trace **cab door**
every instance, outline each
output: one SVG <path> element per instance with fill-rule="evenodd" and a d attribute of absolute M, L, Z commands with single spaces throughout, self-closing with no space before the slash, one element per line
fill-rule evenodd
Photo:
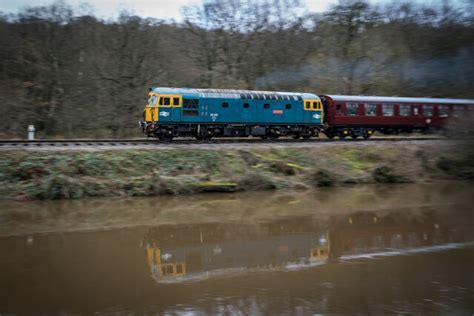
<path fill-rule="evenodd" d="M 312 100 L 311 103 L 312 106 L 311 123 L 316 124 L 322 124 L 323 120 L 323 109 L 322 104 L 320 100 Z"/>
<path fill-rule="evenodd" d="M 311 123 L 312 119 L 311 114 L 312 116 L 312 100 L 308 99 L 304 99 L 303 102 L 303 107 L 304 113 L 303 115 L 304 119 L 304 123 Z"/>
<path fill-rule="evenodd" d="M 179 122 L 181 121 L 182 97 L 181 95 L 171 95 L 170 98 L 170 102 L 172 107 L 171 120 L 174 122 Z"/>

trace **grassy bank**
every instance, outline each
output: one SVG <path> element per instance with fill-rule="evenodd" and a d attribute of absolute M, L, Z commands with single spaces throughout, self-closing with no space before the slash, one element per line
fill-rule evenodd
<path fill-rule="evenodd" d="M 471 146 L 443 145 L 442 147 L 433 145 L 359 145 L 349 143 L 337 146 L 299 148 L 202 150 L 190 149 L 102 151 L 92 152 L 37 152 L 5 151 L 1 153 L 0 168 L 0 194 L 2 199 L 71 199 L 106 196 L 148 196 L 164 194 L 186 194 L 210 191 L 246 191 L 284 189 L 295 189 L 364 183 L 393 183 L 474 178 L 474 152 Z"/>

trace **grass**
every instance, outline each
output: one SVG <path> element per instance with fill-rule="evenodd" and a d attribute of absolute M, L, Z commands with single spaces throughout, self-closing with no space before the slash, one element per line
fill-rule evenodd
<path fill-rule="evenodd" d="M 426 181 L 442 179 L 462 179 L 469 180 L 474 178 L 474 154 L 471 146 L 461 148 L 450 146 L 439 148 L 407 145 L 381 148 L 375 145 L 357 147 L 349 145 L 322 148 L 289 148 L 240 150 L 236 149 L 218 150 L 191 149 L 102 151 L 98 152 L 41 152 L 3 151 L 0 161 L 0 199 L 75 199 L 87 197 L 114 196 L 148 196 L 164 194 L 190 194 L 198 192 L 218 192 L 308 188 L 363 183 L 389 183 Z"/>

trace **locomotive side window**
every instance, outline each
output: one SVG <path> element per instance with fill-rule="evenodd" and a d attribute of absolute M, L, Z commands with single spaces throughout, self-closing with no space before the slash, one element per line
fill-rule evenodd
<path fill-rule="evenodd" d="M 358 114 L 359 107 L 358 103 L 350 102 L 349 101 L 346 105 L 346 114 L 349 116 L 357 116 Z"/>
<path fill-rule="evenodd" d="M 286 109 L 291 109 L 292 108 L 291 104 L 287 104 L 285 105 Z"/>
<path fill-rule="evenodd" d="M 365 115 L 368 116 L 376 116 L 376 104 L 370 103 L 365 103 L 364 105 L 365 111 Z"/>
<path fill-rule="evenodd" d="M 423 112 L 424 116 L 429 117 L 433 116 L 433 106 L 428 105 L 424 105 L 426 106 L 423 106 Z"/>
<path fill-rule="evenodd" d="M 173 97 L 173 106 L 179 106 L 180 104 L 180 99 L 177 97 Z"/>
<path fill-rule="evenodd" d="M 449 107 L 445 105 L 442 105 L 438 106 L 438 113 L 440 117 L 447 117 L 449 113 Z"/>
<path fill-rule="evenodd" d="M 264 103 L 264 108 L 266 109 L 270 108 L 270 104 L 266 103 L 265 105 Z"/>
<path fill-rule="evenodd" d="M 410 114 L 410 106 L 408 105 L 399 105 L 399 115 L 402 116 L 409 116 Z"/>
<path fill-rule="evenodd" d="M 250 106 L 250 104 L 248 103 L 244 103 L 243 106 L 245 108 L 249 108 Z"/>
<path fill-rule="evenodd" d="M 183 99 L 183 116 L 198 116 L 199 99 Z"/>
<path fill-rule="evenodd" d="M 392 104 L 383 104 L 382 108 L 382 112 L 383 116 L 393 116 L 394 114 L 394 108 Z"/>
<path fill-rule="evenodd" d="M 227 102 L 223 102 L 222 104 L 222 108 L 228 108 L 229 104 Z"/>

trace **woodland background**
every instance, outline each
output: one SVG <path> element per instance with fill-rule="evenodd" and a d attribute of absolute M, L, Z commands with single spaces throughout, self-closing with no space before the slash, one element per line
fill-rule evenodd
<path fill-rule="evenodd" d="M 324 13 L 310 14 L 298 0 L 205 0 L 202 5 L 183 8 L 184 21 L 180 22 L 142 18 L 123 11 L 117 20 L 100 20 L 92 12 L 78 13 L 62 1 L 46 7 L 30 7 L 15 15 L 0 14 L 0 138 L 25 137 L 27 125 L 35 124 L 39 137 L 140 137 L 137 122 L 141 117 L 149 86 L 201 87 L 299 91 L 318 93 L 474 98 L 474 0 L 440 1 L 429 6 L 398 1 L 377 6 L 365 1 L 344 0 Z"/>

